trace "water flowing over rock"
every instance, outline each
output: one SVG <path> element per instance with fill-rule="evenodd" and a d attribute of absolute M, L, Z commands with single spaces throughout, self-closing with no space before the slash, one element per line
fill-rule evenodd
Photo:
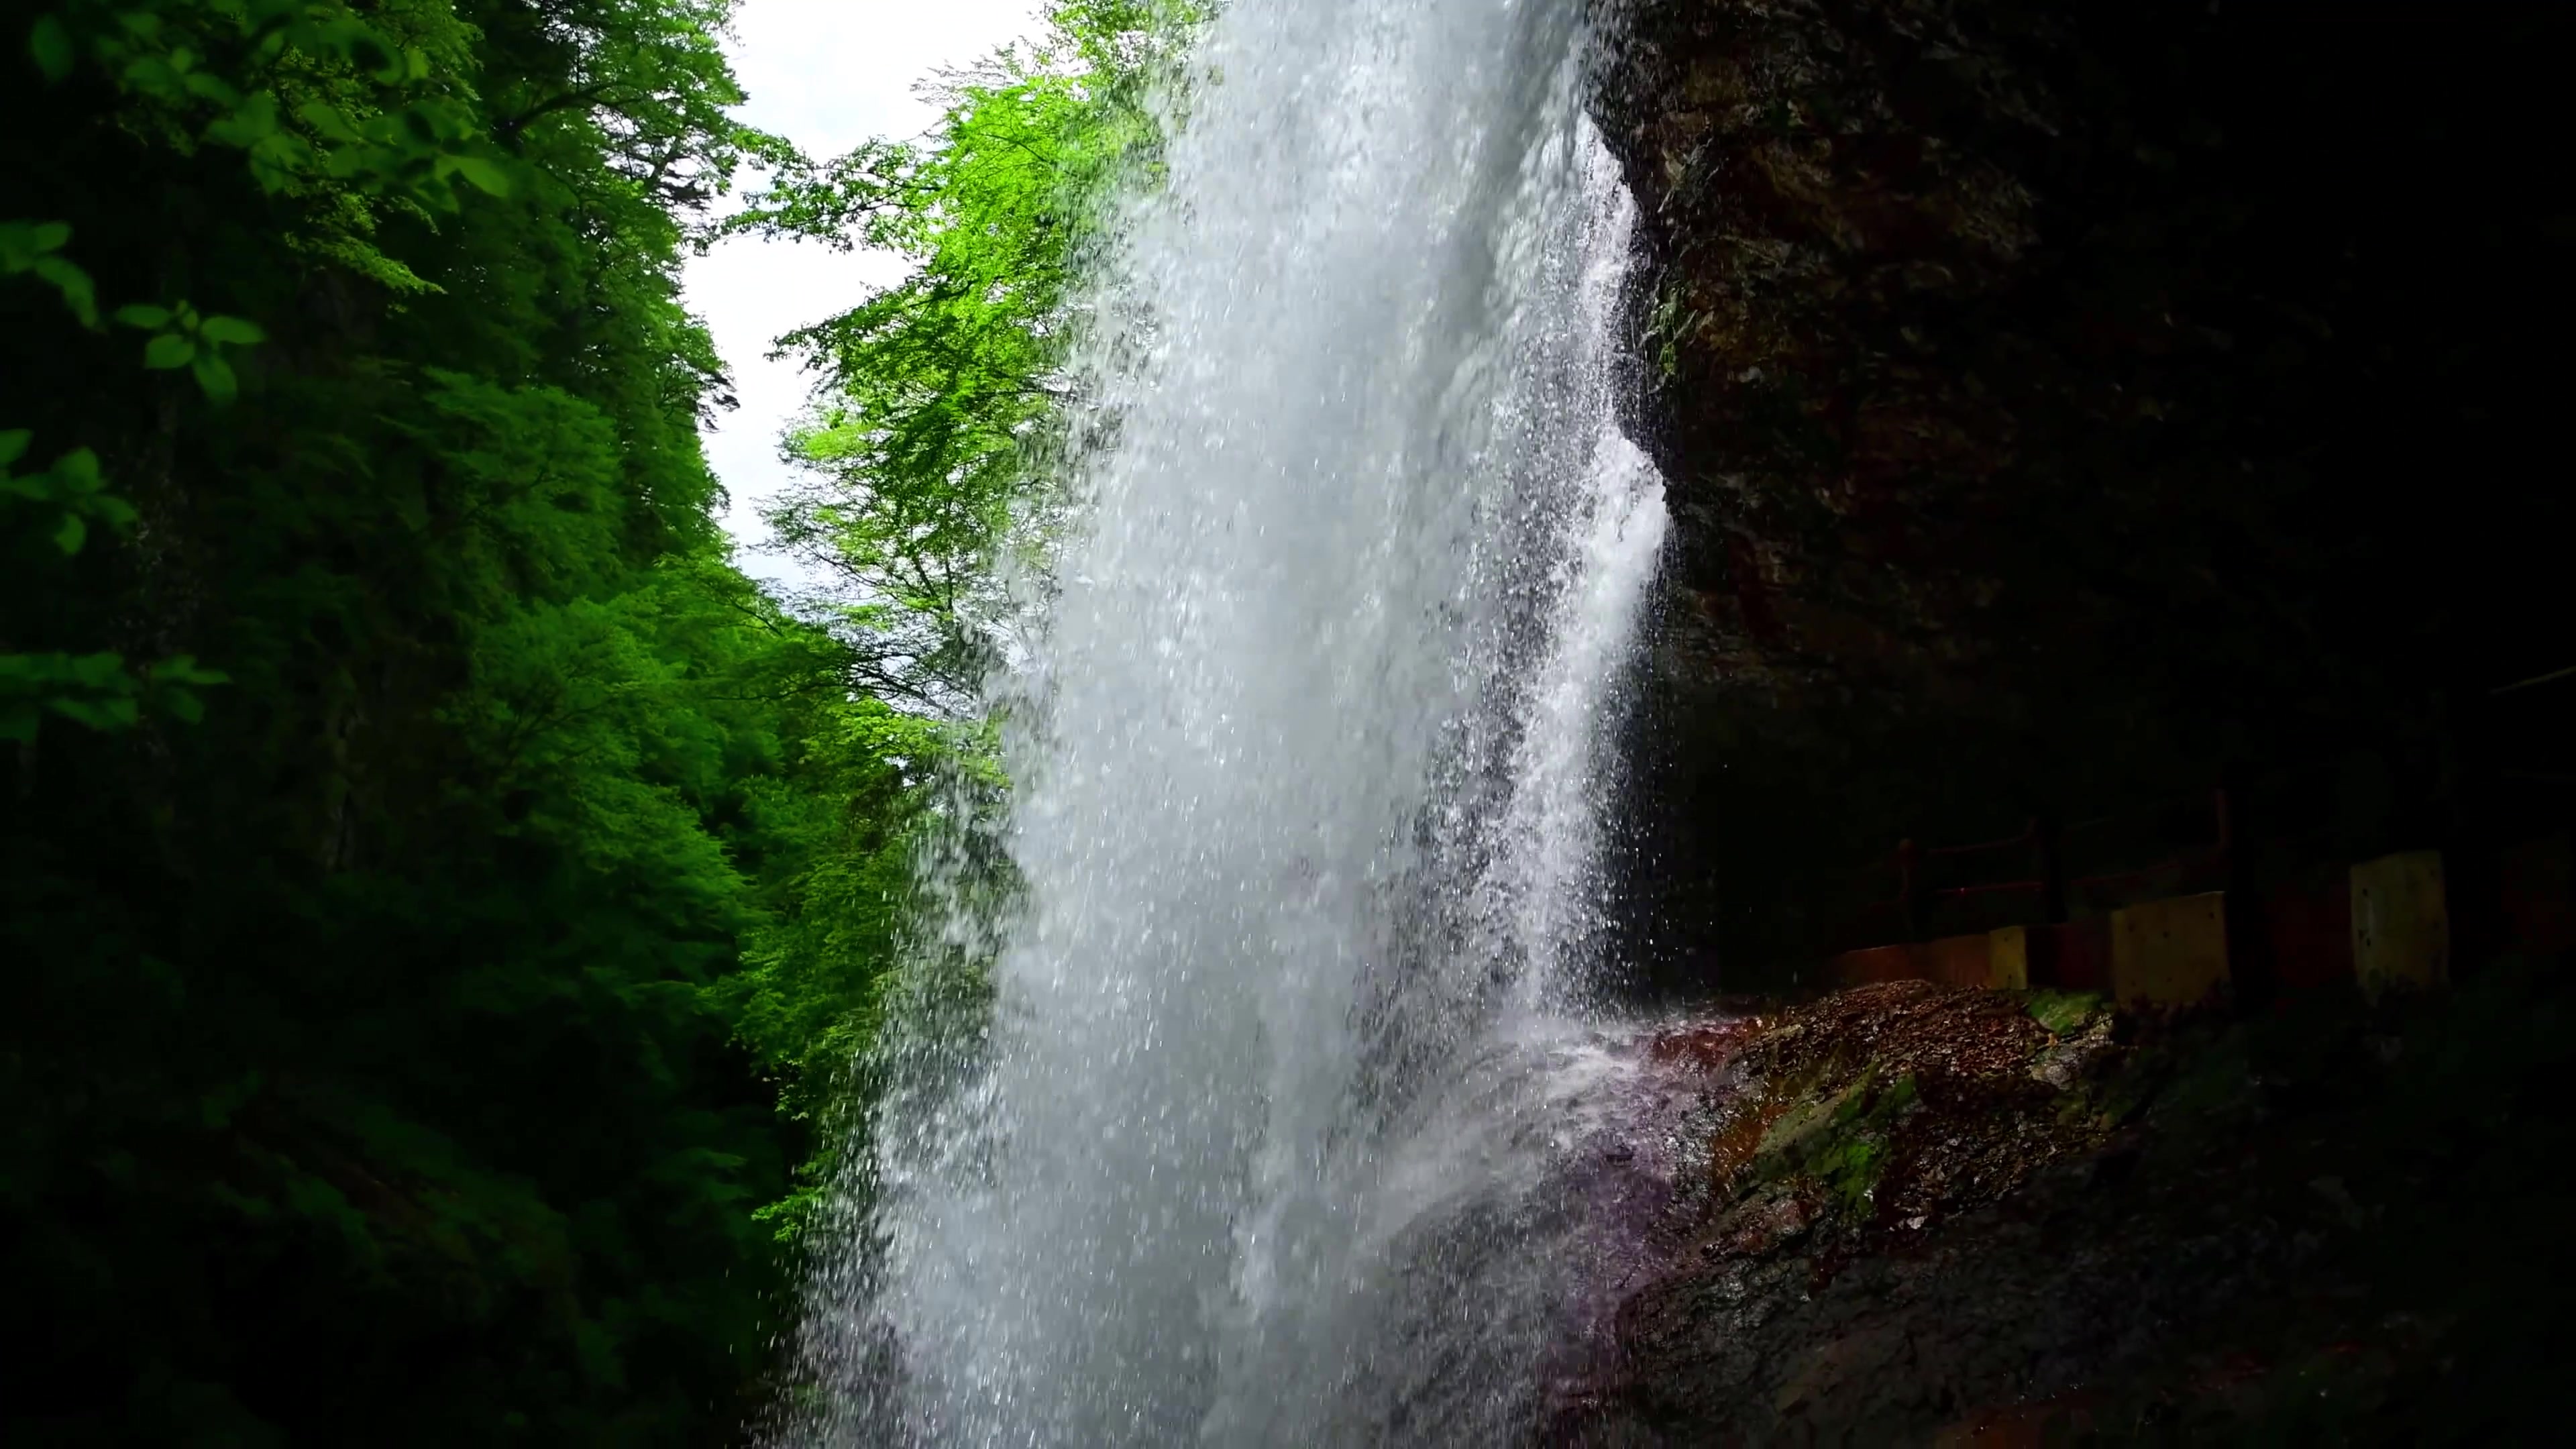
<path fill-rule="evenodd" d="M 1635 1087 L 1634 1038 L 1581 1025 L 1602 936 L 1603 747 L 1665 525 L 1660 478 L 1619 429 L 1617 348 L 1635 209 L 1584 109 L 1590 42 L 1578 6 L 1244 2 L 1214 23 L 1161 188 L 1122 215 L 1104 274 L 1083 373 L 1100 406 L 1074 535 L 1062 544 L 1044 641 L 1016 690 L 1010 855 L 1026 891 L 997 948 L 989 1023 L 964 1045 L 953 1027 L 897 1020 L 857 1256 L 822 1273 L 807 1340 L 817 1394 L 793 1437 L 813 1444 L 1487 1443 L 1531 1421 L 1543 1352 L 1577 1312 L 1589 1212 L 1659 1180 L 1650 1154 L 1604 1155 L 1585 1125 L 1588 1104 Z M 1612 1181 L 1569 1192 L 1565 1173 L 1606 1168 Z"/>

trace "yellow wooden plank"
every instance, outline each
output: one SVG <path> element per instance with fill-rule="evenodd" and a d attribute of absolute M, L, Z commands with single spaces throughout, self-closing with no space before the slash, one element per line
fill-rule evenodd
<path fill-rule="evenodd" d="M 2397 989 L 2433 989 L 2448 983 L 2450 944 L 2443 863 L 2438 851 L 2415 851 L 2391 855 L 2351 867 L 2351 910 L 2355 974 L 2366 997 L 2375 1000 Z"/>
<path fill-rule="evenodd" d="M 2029 932 L 2027 927 L 2013 926 L 1998 929 L 1990 933 L 1987 986 L 1996 990 L 2029 990 Z"/>
<path fill-rule="evenodd" d="M 2179 1006 L 2196 1004 L 2228 986 L 2232 977 L 2226 937 L 2225 893 L 2214 892 L 2137 904 L 2112 915 L 2112 984 L 2114 995 L 2124 1004 Z"/>

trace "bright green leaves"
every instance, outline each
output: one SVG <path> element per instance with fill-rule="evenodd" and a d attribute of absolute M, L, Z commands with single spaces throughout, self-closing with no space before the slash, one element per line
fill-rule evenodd
<path fill-rule="evenodd" d="M 120 324 L 154 333 L 144 346 L 143 365 L 152 370 L 190 369 L 203 392 L 212 402 L 230 402 L 239 390 L 234 370 L 223 354 L 224 348 L 253 345 L 266 339 L 259 327 L 241 318 L 205 315 L 183 300 L 166 307 L 144 304 L 120 307 L 114 316 Z"/>
<path fill-rule="evenodd" d="M 932 222 L 932 196 L 921 186 L 921 153 L 913 144 L 876 138 L 842 156 L 818 165 L 775 138 L 762 136 L 758 159 L 770 169 L 770 183 L 718 227 L 718 236 L 746 234 L 816 240 L 844 252 L 858 246 L 910 253 L 927 239 Z"/>
<path fill-rule="evenodd" d="M 1145 25 L 1170 19 L 1154 6 L 1058 5 L 1048 34 L 1032 47 L 1010 47 L 949 80 L 942 125 L 923 142 L 872 141 L 825 165 L 764 150 L 772 181 L 726 229 L 896 251 L 913 263 L 910 275 L 852 309 L 779 339 L 820 377 L 815 414 L 787 442 L 808 476 L 771 517 L 784 543 L 847 583 L 842 625 L 860 644 L 865 687 L 939 713 L 967 713 L 996 628 L 1010 607 L 994 584 L 996 555 L 1040 536 L 1054 483 L 1049 475 L 1071 386 L 1062 370 L 1074 325 L 1067 292 L 1094 213 L 1156 154 L 1161 135 L 1143 101 L 1141 77 L 1161 52 Z"/>
<path fill-rule="evenodd" d="M 181 654 L 138 672 L 129 669 L 120 653 L 101 652 L 79 655 L 60 653 L 0 654 L 0 740 L 24 744 L 36 738 L 43 715 L 50 713 L 102 732 L 130 728 L 151 712 L 193 724 L 204 714 L 197 690 L 227 682 L 225 674 L 197 666 L 191 657 Z"/>
<path fill-rule="evenodd" d="M 57 222 L 40 223 L 19 221 L 0 223 L 0 275 L 30 274 L 54 287 L 80 324 L 91 329 L 99 325 L 94 287 L 87 273 L 60 254 L 72 234 L 68 224 Z"/>
<path fill-rule="evenodd" d="M 484 157 L 469 155 L 442 155 L 433 163 L 433 174 L 438 180 L 459 179 L 490 196 L 502 197 L 509 195 L 510 183 L 506 171 L 496 162 Z"/>

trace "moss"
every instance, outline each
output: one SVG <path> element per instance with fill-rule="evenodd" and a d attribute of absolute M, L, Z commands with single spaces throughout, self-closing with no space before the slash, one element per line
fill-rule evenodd
<path fill-rule="evenodd" d="M 1890 1159 L 1892 1126 L 1919 1100 L 1916 1078 L 1910 1072 L 1880 1086 L 1875 1070 L 1867 1071 L 1831 1095 L 1799 1104 L 1774 1122 L 1757 1151 L 1753 1181 L 1772 1181 L 1791 1176 L 1809 1177 L 1847 1210 L 1856 1213 L 1866 1210 Z"/>
<path fill-rule="evenodd" d="M 1863 1134 L 1844 1139 L 1812 1165 L 1811 1172 L 1847 1211 L 1858 1214 L 1869 1206 L 1891 1151 L 1885 1137 L 1875 1134 Z"/>
<path fill-rule="evenodd" d="M 1818 1141 L 1847 1119 L 1846 1110 L 1859 1101 L 1871 1082 L 1866 1074 L 1830 1096 L 1798 1103 L 1779 1116 L 1765 1133 L 1755 1153 L 1757 1176 L 1781 1176 L 1804 1162 Z"/>
<path fill-rule="evenodd" d="M 2097 992 L 2043 990 L 2027 992 L 2026 1008 L 2030 1016 L 2053 1035 L 2063 1037 L 2080 1033 L 2110 1009 L 2107 999 Z"/>

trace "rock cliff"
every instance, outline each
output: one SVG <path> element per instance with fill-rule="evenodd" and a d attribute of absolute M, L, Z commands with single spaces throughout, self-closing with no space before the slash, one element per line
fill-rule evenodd
<path fill-rule="evenodd" d="M 1597 113 L 1642 205 L 1648 280 L 1634 300 L 1645 434 L 1665 472 L 1677 522 L 1636 748 L 1639 953 L 1667 985 L 1748 979 L 1811 948 L 1837 908 L 1812 882 L 1918 832 L 1966 840 L 2042 814 L 2105 811 L 2227 777 L 2362 752 L 2386 781 L 2351 828 L 2392 838 L 2448 829 L 2511 788 L 2476 779 L 2489 689 L 2576 660 L 2545 622 L 2562 614 L 2572 493 L 2559 484 L 2563 342 L 2576 318 L 2576 219 L 2558 186 L 2556 69 L 2576 31 L 2566 7 L 2035 0 L 1632 0 L 1600 81 Z"/>

